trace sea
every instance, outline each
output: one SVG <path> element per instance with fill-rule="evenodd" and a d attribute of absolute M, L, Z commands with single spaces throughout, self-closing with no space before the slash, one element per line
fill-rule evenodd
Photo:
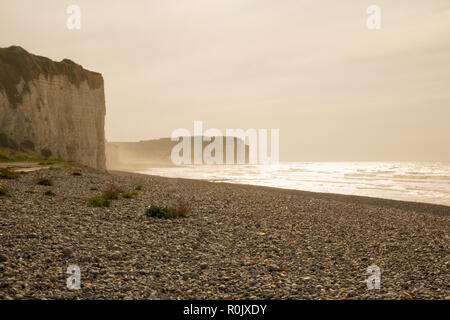
<path fill-rule="evenodd" d="M 138 172 L 146 174 L 177 178 L 201 179 L 213 182 L 225 182 L 318 192 L 354 195 L 409 201 L 439 204 L 450 206 L 450 162 L 281 162 L 276 165 L 213 165 L 166 167 L 154 167 Z"/>

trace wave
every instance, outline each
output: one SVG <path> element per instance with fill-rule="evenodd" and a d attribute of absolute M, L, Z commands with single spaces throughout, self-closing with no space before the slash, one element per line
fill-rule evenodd
<path fill-rule="evenodd" d="M 392 199 L 436 203 L 450 206 L 450 163 L 378 162 L 301 162 L 291 163 L 281 163 L 277 166 L 250 165 L 204 166 L 191 166 L 180 168 L 150 168 L 142 173 L 172 177 L 202 179 L 214 182 L 227 182 L 268 186 L 318 192 L 327 192 L 358 195 L 378 197 Z"/>

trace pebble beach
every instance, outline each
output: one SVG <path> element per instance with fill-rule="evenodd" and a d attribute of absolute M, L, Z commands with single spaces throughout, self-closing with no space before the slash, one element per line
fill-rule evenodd
<path fill-rule="evenodd" d="M 29 172 L 14 180 L 0 180 L 0 184 L 9 188 L 9 196 L 0 196 L 0 299 L 391 299 L 450 299 L 449 255 L 450 207 L 437 205 L 287 190 L 273 188 L 161 177 L 121 172 L 103 172 L 83 167 L 63 165 L 53 165 L 41 170 Z M 144 212 L 150 205 L 172 206 L 182 202 L 190 208 L 186 218 L 164 219 L 145 216 Z M 102 190 L 113 185 L 134 193 L 134 197 L 114 199 L 109 207 L 91 207 L 87 200 L 98 195 Z M 73 291 L 67 288 L 67 268 L 71 265 L 80 266 L 82 288 Z M 380 289 L 369 290 L 366 282 L 368 266 L 378 266 L 381 272 Z M 39 178 L 52 179 L 53 186 L 37 185 Z M 44 195 L 50 189 L 54 195 Z"/>

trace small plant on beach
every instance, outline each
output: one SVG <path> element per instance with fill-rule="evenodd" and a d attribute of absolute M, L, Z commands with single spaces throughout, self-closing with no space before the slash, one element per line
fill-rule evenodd
<path fill-rule="evenodd" d="M 57 194 L 55 193 L 51 190 L 46 190 L 48 191 L 44 192 L 44 195 L 47 196 L 54 196 Z"/>
<path fill-rule="evenodd" d="M 143 188 L 143 186 L 141 185 L 137 185 L 135 188 L 136 191 L 141 191 Z"/>
<path fill-rule="evenodd" d="M 126 192 L 125 193 L 122 189 L 115 185 L 112 185 L 103 191 L 101 195 L 88 199 L 88 203 L 90 206 L 97 207 L 109 207 L 111 203 L 111 200 L 118 200 L 121 194 L 124 198 L 132 198 L 134 195 L 134 193 Z M 93 190 L 98 190 L 98 189 L 94 187 L 90 189 Z"/>
<path fill-rule="evenodd" d="M 109 207 L 111 203 L 111 201 L 107 199 L 106 199 L 102 196 L 98 196 L 96 197 L 91 198 L 88 200 L 88 204 L 93 207 Z"/>
<path fill-rule="evenodd" d="M 0 184 L 0 196 L 9 196 L 9 188 Z"/>
<path fill-rule="evenodd" d="M 118 200 L 120 195 L 120 194 L 124 192 L 122 189 L 115 185 L 112 185 L 103 191 L 102 196 L 104 199 L 109 200 Z"/>
<path fill-rule="evenodd" d="M 144 215 L 148 217 L 161 218 L 169 218 L 172 216 L 173 208 L 165 207 L 161 207 L 153 205 L 146 209 L 146 210 Z"/>
<path fill-rule="evenodd" d="M 184 202 L 180 202 L 175 205 L 175 217 L 187 217 L 187 216 L 190 212 L 191 211 L 189 206 L 185 203 Z"/>
<path fill-rule="evenodd" d="M 8 168 L 1 168 L 0 171 L 0 179 L 17 179 L 19 178 L 19 174 L 16 172 L 12 171 Z"/>
<path fill-rule="evenodd" d="M 166 219 L 177 218 L 186 217 L 188 212 L 189 212 L 189 208 L 185 205 L 184 204 L 180 204 L 175 207 L 176 208 L 170 207 L 161 207 L 153 205 L 148 208 L 145 212 L 144 215 L 148 217 L 161 218 Z"/>
<path fill-rule="evenodd" d="M 123 192 L 122 195 L 123 198 L 127 199 L 131 199 L 138 195 L 138 193 L 136 192 Z"/>
<path fill-rule="evenodd" d="M 37 183 L 38 185 L 47 186 L 52 186 L 54 185 L 52 180 L 49 178 L 40 178 Z"/>

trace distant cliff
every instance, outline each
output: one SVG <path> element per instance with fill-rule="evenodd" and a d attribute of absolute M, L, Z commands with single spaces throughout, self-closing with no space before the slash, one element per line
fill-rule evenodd
<path fill-rule="evenodd" d="M 168 138 L 159 139 L 135 142 L 108 142 L 106 147 L 107 163 L 107 169 L 126 170 L 130 170 L 152 166 L 172 166 L 171 154 L 173 147 L 179 143 Z M 237 163 L 237 138 L 234 138 L 234 151 L 233 151 L 235 163 Z M 245 145 L 245 163 L 249 163 L 249 149 L 248 145 Z M 194 146 L 193 137 L 191 137 L 191 158 L 193 164 L 194 158 Z M 226 145 L 224 142 L 223 158 L 223 162 L 226 163 Z M 211 142 L 203 142 L 203 150 Z"/>
<path fill-rule="evenodd" d="M 0 48 L 0 134 L 46 156 L 50 155 L 69 161 L 74 161 L 94 168 L 105 169 L 105 137 L 104 126 L 106 109 L 105 103 L 103 78 L 101 74 L 85 70 L 79 65 L 67 59 L 60 62 L 56 62 L 44 57 L 37 56 L 29 53 L 20 47 L 15 46 L 7 48 Z"/>

